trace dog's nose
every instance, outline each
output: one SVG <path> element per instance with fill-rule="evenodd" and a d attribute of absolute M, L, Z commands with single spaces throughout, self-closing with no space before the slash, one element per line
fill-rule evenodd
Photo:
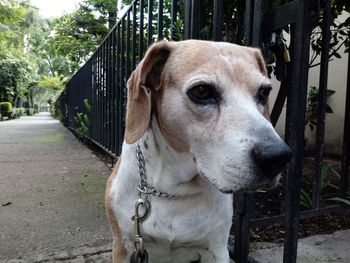
<path fill-rule="evenodd" d="M 291 158 L 293 154 L 291 148 L 287 144 L 282 141 L 271 144 L 265 143 L 261 143 L 255 146 L 252 151 L 253 158 L 258 166 L 263 172 L 265 176 L 274 176 L 281 172 L 285 169 L 287 164 Z"/>

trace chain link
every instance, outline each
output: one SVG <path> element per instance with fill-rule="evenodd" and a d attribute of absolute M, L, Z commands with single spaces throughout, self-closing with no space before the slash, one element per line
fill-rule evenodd
<path fill-rule="evenodd" d="M 146 172 L 144 155 L 143 154 L 139 142 L 137 145 L 136 151 L 138 166 L 140 180 L 137 189 L 139 190 L 140 196 L 140 198 L 142 194 L 146 196 L 145 199 L 147 199 L 148 195 L 156 196 L 160 198 L 178 198 L 181 196 L 169 194 L 160 191 L 153 187 L 150 187 L 147 183 L 147 179 Z"/>

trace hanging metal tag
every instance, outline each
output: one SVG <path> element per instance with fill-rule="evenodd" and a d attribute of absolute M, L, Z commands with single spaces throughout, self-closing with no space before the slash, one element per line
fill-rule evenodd
<path fill-rule="evenodd" d="M 130 263 L 148 263 L 148 254 L 146 250 L 144 250 L 144 252 L 143 256 L 140 256 L 138 252 L 136 251 L 134 251 L 132 255 L 131 254 Z"/>

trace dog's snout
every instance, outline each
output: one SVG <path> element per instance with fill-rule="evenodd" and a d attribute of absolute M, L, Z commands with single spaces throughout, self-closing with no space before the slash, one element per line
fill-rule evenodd
<path fill-rule="evenodd" d="M 274 176 L 276 175 L 285 169 L 287 164 L 291 158 L 293 154 L 291 148 L 285 143 L 282 140 L 281 142 L 272 144 L 262 143 L 264 144 L 259 144 L 254 147 L 252 151 L 253 158 L 258 166 L 266 176 Z"/>

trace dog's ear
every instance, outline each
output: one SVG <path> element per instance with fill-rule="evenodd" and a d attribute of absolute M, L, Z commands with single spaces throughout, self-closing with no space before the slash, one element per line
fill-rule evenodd
<path fill-rule="evenodd" d="M 255 48 L 253 52 L 259 69 L 263 75 L 267 76 L 267 71 L 264 59 L 260 50 Z"/>
<path fill-rule="evenodd" d="M 255 48 L 253 52 L 259 69 L 263 75 L 267 76 L 267 71 L 264 59 L 260 50 Z M 268 103 L 266 103 L 263 110 L 263 115 L 270 123 L 271 121 L 269 112 L 269 108 Z"/>
<path fill-rule="evenodd" d="M 163 68 L 171 52 L 171 43 L 164 41 L 153 44 L 145 54 L 145 56 L 131 75 L 127 83 L 128 89 L 127 111 L 126 118 L 126 126 L 124 139 L 129 144 L 136 142 L 148 129 L 151 117 L 151 94 L 160 87 L 162 78 Z"/>

